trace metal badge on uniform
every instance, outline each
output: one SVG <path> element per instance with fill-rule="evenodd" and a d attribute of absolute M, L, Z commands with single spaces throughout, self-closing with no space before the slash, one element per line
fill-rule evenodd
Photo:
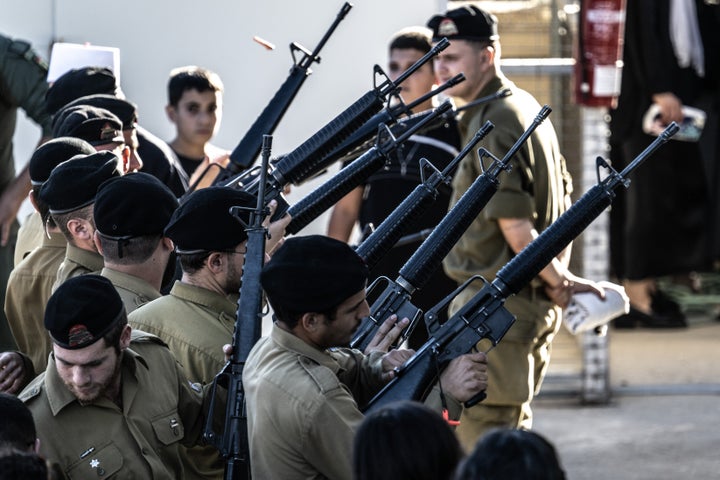
<path fill-rule="evenodd" d="M 202 388 L 200 384 L 199 383 L 195 383 L 188 381 L 189 384 L 192 390 L 196 391 L 198 393 L 202 393 Z"/>

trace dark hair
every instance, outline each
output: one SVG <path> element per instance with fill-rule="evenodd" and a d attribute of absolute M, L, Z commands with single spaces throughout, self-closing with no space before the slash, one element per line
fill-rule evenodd
<path fill-rule="evenodd" d="M 26 480 L 48 480 L 48 465 L 45 459 L 34 452 L 11 449 L 2 449 L 0 452 L 0 480 L 15 480 L 19 479 Z"/>
<path fill-rule="evenodd" d="M 430 480 L 441 480 L 450 479 L 458 462 L 462 456 L 462 449 L 453 431 L 447 423 L 438 413 L 421 403 L 410 401 L 403 401 L 388 405 L 368 415 L 361 424 L 355 436 L 353 458 L 353 476 L 355 480 L 393 480 L 397 479 Z"/>
<path fill-rule="evenodd" d="M 539 434 L 528 430 L 516 429 L 494 429 L 485 434 L 478 442 L 473 451 L 459 466 L 455 480 L 565 480 L 565 473 L 561 465 L 555 448 L 549 441 Z"/>
<path fill-rule="evenodd" d="M 282 305 L 275 303 L 268 297 L 267 299 L 273 310 L 274 317 L 284 323 L 288 328 L 293 329 L 297 325 L 303 314 L 307 313 L 309 312 L 301 312 L 290 309 Z M 327 310 L 318 312 L 313 312 L 326 316 L 329 322 L 335 321 L 338 305 L 336 305 Z"/>
<path fill-rule="evenodd" d="M 432 47 L 432 31 L 424 27 L 408 27 L 397 32 L 391 39 L 389 46 L 389 50 L 400 49 L 412 49 L 420 51 L 424 54 L 429 52 Z"/>
<path fill-rule="evenodd" d="M 99 242 L 102 248 L 102 252 L 103 258 L 114 264 L 123 265 L 135 265 L 143 263 L 150 258 L 157 248 L 162 238 L 162 235 L 148 235 L 119 239 L 106 236 L 98 232 Z"/>
<path fill-rule="evenodd" d="M 102 337 L 104 342 L 107 347 L 113 347 L 118 355 L 121 353 L 120 344 L 120 340 L 123 331 L 125 327 L 128 323 L 127 315 L 123 308 L 123 313 L 122 318 L 119 319 L 116 325 Z"/>
<path fill-rule="evenodd" d="M 36 438 L 36 430 L 32 414 L 26 405 L 18 398 L 14 395 L 4 393 L 0 393 L 0 431 L 0 447 L 5 447 L 23 450 L 31 450 L 34 446 Z"/>
<path fill-rule="evenodd" d="M 190 253 L 178 253 L 177 257 L 180 263 L 181 268 L 183 272 L 191 275 L 202 269 L 205 264 L 205 262 L 212 252 L 208 251 L 200 251 L 202 252 Z"/>
<path fill-rule="evenodd" d="M 200 92 L 210 91 L 222 93 L 224 88 L 223 84 L 219 76 L 215 73 L 207 69 L 195 66 L 186 66 L 173 69 L 170 73 L 170 78 L 168 84 L 168 100 L 170 105 L 176 106 L 185 91 L 190 90 L 196 90 Z"/>

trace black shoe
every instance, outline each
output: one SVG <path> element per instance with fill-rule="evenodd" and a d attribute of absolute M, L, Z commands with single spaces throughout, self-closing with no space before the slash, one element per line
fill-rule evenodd
<path fill-rule="evenodd" d="M 665 315 L 654 312 L 647 314 L 631 306 L 629 313 L 616 318 L 613 321 L 614 328 L 621 329 L 630 329 L 638 327 L 663 329 L 664 328 L 683 328 L 687 327 L 686 319 L 682 313 L 674 315 Z"/>
<path fill-rule="evenodd" d="M 682 313 L 680 305 L 668 295 L 661 290 L 657 289 L 655 292 L 651 293 L 651 307 L 652 311 L 662 315 L 673 316 L 679 316 L 684 317 Z"/>

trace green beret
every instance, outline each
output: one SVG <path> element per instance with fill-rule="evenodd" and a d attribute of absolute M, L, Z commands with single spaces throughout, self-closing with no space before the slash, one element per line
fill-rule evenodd
<path fill-rule="evenodd" d="M 105 237 L 117 239 L 149 235 L 162 234 L 178 204 L 177 199 L 170 189 L 154 176 L 142 172 L 138 172 L 111 179 L 100 185 L 97 191 L 94 208 L 94 218 L 97 231 Z"/>
<path fill-rule="evenodd" d="M 281 306 L 291 311 L 300 313 L 315 312 L 323 312 L 335 307 L 353 295 L 364 289 L 369 275 L 368 268 L 360 256 L 346 243 L 321 235 L 288 238 L 264 267 L 261 274 L 261 284 L 272 305 Z"/>
<path fill-rule="evenodd" d="M 118 166 L 119 158 L 111 152 L 103 151 L 88 155 L 78 155 L 60 164 L 52 170 L 48 179 L 42 186 L 39 192 L 39 198 L 48 206 L 51 213 L 56 214 L 67 213 L 84 207 L 93 203 L 99 186 L 105 181 L 115 176 L 119 176 Z"/>
<path fill-rule="evenodd" d="M 137 112 L 137 106 L 133 103 L 127 100 L 119 98 L 115 96 L 106 94 L 94 94 L 78 98 L 69 103 L 63 107 L 63 111 L 71 107 L 76 106 L 85 105 L 106 110 L 112 113 L 121 121 L 123 130 L 129 130 L 135 127 L 138 119 Z"/>
<path fill-rule="evenodd" d="M 122 123 L 118 117 L 109 111 L 104 109 L 85 105 L 77 105 L 60 110 L 53 120 L 53 138 L 66 136 L 80 138 L 95 146 L 114 142 L 121 143 L 125 141 L 122 132 Z"/>
<path fill-rule="evenodd" d="M 497 27 L 497 18 L 493 15 L 480 9 L 473 5 L 466 5 L 449 11 L 442 15 L 436 15 L 429 20 L 427 25 L 433 32 L 433 41 L 438 41 L 444 37 L 451 41 L 454 39 L 466 40 L 493 41 L 499 39 Z"/>
<path fill-rule="evenodd" d="M 33 153 L 28 164 L 28 170 L 32 185 L 39 186 L 43 184 L 48 178 L 52 170 L 61 163 L 77 155 L 88 155 L 96 152 L 94 148 L 88 143 L 81 139 L 72 137 L 59 137 L 61 138 L 52 139 L 38 147 Z"/>
<path fill-rule="evenodd" d="M 174 241 L 178 253 L 191 253 L 203 251 L 228 251 L 247 239 L 246 226 L 230 213 L 230 208 L 237 206 L 251 209 L 256 207 L 257 200 L 255 196 L 246 192 L 227 187 L 210 187 L 193 192 L 187 199 L 175 212 L 165 230 L 165 235 Z M 241 211 L 240 218 L 245 224 L 249 223 L 250 210 Z"/>
<path fill-rule="evenodd" d="M 48 89 L 45 100 L 47 112 L 53 115 L 64 106 L 77 98 L 97 93 L 114 95 L 119 91 L 116 78 L 113 72 L 109 68 L 92 66 L 76 69 L 72 69 L 56 79 Z"/>
<path fill-rule="evenodd" d="M 55 344 L 66 349 L 78 349 L 83 348 L 96 342 L 108 333 L 126 317 L 125 310 L 120 296 L 111 282 L 106 278 L 92 273 L 71 278 L 61 284 L 48 300 L 44 317 L 44 324 Z"/>

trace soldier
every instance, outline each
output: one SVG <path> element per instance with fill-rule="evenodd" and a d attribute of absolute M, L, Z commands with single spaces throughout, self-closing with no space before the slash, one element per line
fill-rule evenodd
<path fill-rule="evenodd" d="M 547 120 L 537 128 L 511 161 L 512 170 L 500 176 L 498 190 L 443 261 L 446 274 L 460 283 L 475 275 L 481 275 L 489 281 L 494 279 L 497 271 L 564 212 L 570 204 L 571 181 L 552 124 Z M 539 389 L 549 361 L 551 343 L 560 325 L 561 308 L 566 306 L 574 292 L 590 291 L 603 295 L 595 283 L 579 277 L 568 270 L 569 248 L 552 261 L 531 284 L 507 300 L 506 307 L 518 318 L 498 346 L 489 352 L 489 387 L 485 401 L 465 411 L 457 432 L 464 447 L 469 450 L 482 432 L 493 426 L 531 427 L 530 401 Z M 500 68 L 500 46 L 496 17 L 472 5 L 465 5 L 432 17 L 428 23 L 436 42 L 445 36 L 452 43 L 434 59 L 436 75 L 442 83 L 463 71 L 467 80 L 447 90 L 448 94 L 465 103 L 509 88 L 513 95 L 465 110 L 459 122 L 464 144 L 489 119 L 497 126 L 480 145 L 500 156 L 508 151 L 529 126 L 541 108 L 534 98 L 505 77 Z M 451 205 L 456 203 L 482 171 L 476 150 L 462 160 L 453 179 Z M 456 312 L 480 290 L 482 282 L 474 282 L 459 294 L 450 305 L 450 314 Z"/>
<path fill-rule="evenodd" d="M 12 272 L 9 279 L 5 302 L 5 312 L 19 350 L 28 355 L 32 361 L 36 372 L 44 371 L 51 348 L 50 340 L 43 325 L 44 310 L 47 301 L 50 297 L 59 267 L 65 256 L 67 241 L 53 220 L 48 207 L 39 197 L 37 192 L 48 178 L 52 168 L 76 155 L 88 155 L 96 152 L 91 145 L 79 139 L 64 137 L 46 142 L 34 152 L 29 162 L 29 173 L 33 187 L 30 193 L 30 199 L 40 219 L 40 224 L 46 227 L 40 246 L 33 250 Z"/>
<path fill-rule="evenodd" d="M 118 167 L 118 157 L 110 152 L 106 151 L 84 156 L 77 156 L 57 166 L 52 172 L 46 183 L 40 189 L 39 198 L 48 205 L 52 218 L 68 242 L 65 257 L 59 269 L 53 290 L 69 278 L 92 272 L 99 272 L 103 267 L 103 258 L 97 251 L 93 238 L 95 229 L 93 214 L 93 206 L 98 187 L 105 181 L 115 176 L 119 176 Z"/>
<path fill-rule="evenodd" d="M 253 195 L 227 187 L 209 187 L 192 193 L 173 215 L 164 233 L 174 242 L 183 274 L 181 279 L 175 282 L 169 294 L 147 304 L 129 315 L 129 322 L 133 327 L 156 335 L 164 340 L 185 369 L 189 379 L 205 384 L 210 383 L 226 362 L 220 348 L 231 340 L 236 320 L 236 313 L 247 241 L 246 225 L 249 221 L 249 209 L 256 207 L 257 200 Z M 216 451 L 212 448 L 193 447 L 187 454 L 191 460 L 188 467 L 212 478 L 222 477 L 223 465 Z M 272 223 L 271 238 L 266 247 L 269 252 L 281 237 L 288 218 Z M 241 217 L 245 225 L 228 210 L 236 205 L 248 209 Z"/>
<path fill-rule="evenodd" d="M 111 280 L 122 298 L 126 311 L 130 313 L 144 304 L 161 296 L 160 289 L 174 247 L 171 240 L 162 233 L 178 203 L 173 193 L 155 177 L 140 172 L 110 179 L 99 186 L 95 201 L 93 215 L 95 225 L 94 240 L 96 248 L 103 258 L 104 264 L 101 275 Z M 170 268 L 174 272 L 174 262 Z"/>
<path fill-rule="evenodd" d="M 109 279 L 91 274 L 70 279 L 61 285 L 49 300 L 44 321 L 53 342 L 53 352 L 46 371 L 34 380 L 19 396 L 27 404 L 35 419 L 43 455 L 59 464 L 68 478 L 103 477 L 132 478 L 194 478 L 183 471 L 179 453 L 179 445 L 193 445 L 199 441 L 202 429 L 204 403 L 208 400 L 199 384 L 190 383 L 172 354 L 158 338 L 142 332 L 132 332 L 120 297 Z"/>
<path fill-rule="evenodd" d="M 364 405 L 393 375 L 393 370 L 413 354 L 409 349 L 384 352 L 406 325 L 407 319 L 396 323 L 394 316 L 386 320 L 373 342 L 370 355 L 342 347 L 348 344 L 361 319 L 370 313 L 364 293 L 369 272 L 362 259 L 344 242 L 322 236 L 289 238 L 265 266 L 261 275 L 262 286 L 274 311 L 275 322 L 270 336 L 261 338 L 248 356 L 243 375 L 247 407 L 252 472 L 254 477 L 292 479 L 317 478 L 352 479 L 351 456 L 354 433 L 363 417 L 358 405 Z M 441 376 L 441 384 L 452 415 L 459 415 L 460 402 L 468 400 L 486 387 L 486 366 L 484 353 L 474 353 L 455 358 Z M 428 400 L 439 406 L 437 394 Z"/>
<path fill-rule="evenodd" d="M 0 302 L 4 303 L 7 280 L 14 265 L 13 257 L 18 226 L 17 214 L 30 189 L 30 181 L 26 165 L 16 176 L 12 141 L 16 125 L 17 112 L 20 107 L 42 130 L 42 135 L 38 145 L 51 138 L 51 118 L 44 109 L 44 101 L 47 88 L 46 78 L 47 74 L 47 65 L 27 42 L 12 39 L 0 33 Z M 0 351 L 11 350 L 15 347 L 4 313 L 0 312 Z"/>

